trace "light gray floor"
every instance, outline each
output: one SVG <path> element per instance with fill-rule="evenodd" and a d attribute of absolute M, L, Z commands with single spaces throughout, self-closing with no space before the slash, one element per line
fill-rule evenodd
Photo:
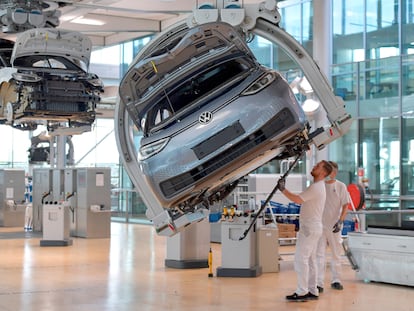
<path fill-rule="evenodd" d="M 344 273 L 343 281 L 345 289 L 341 291 L 330 290 L 329 285 L 317 301 L 311 301 L 300 303 L 286 302 L 285 295 L 293 293 L 296 283 L 296 276 L 293 270 L 293 246 L 281 246 L 279 251 L 283 254 L 279 273 L 266 273 L 254 278 L 246 278 L 208 277 L 208 269 L 173 269 L 164 267 L 165 253 L 165 238 L 157 236 L 151 226 L 113 223 L 111 239 L 92 239 L 74 238 L 72 246 L 62 247 L 39 247 L 41 236 L 24 234 L 20 228 L 0 228 L 0 282 L 0 311 L 38 311 L 57 310 L 61 311 L 148 310 L 306 310 L 331 311 L 351 310 L 386 311 L 414 311 L 414 288 L 376 283 L 365 283 L 356 279 L 354 272 L 345 260 L 343 265 Z M 213 273 L 220 264 L 220 244 L 213 243 Z"/>

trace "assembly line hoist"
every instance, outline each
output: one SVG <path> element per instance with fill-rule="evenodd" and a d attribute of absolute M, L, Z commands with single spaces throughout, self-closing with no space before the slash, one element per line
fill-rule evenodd
<path fill-rule="evenodd" d="M 349 129 L 352 123 L 351 115 L 346 112 L 342 98 L 335 96 L 331 87 L 316 63 L 301 45 L 291 36 L 279 27 L 280 17 L 277 6 L 277 1 L 269 0 L 256 4 L 239 5 L 239 1 L 218 1 L 216 6 L 200 6 L 185 20 L 162 32 L 139 52 L 131 67 L 139 61 L 149 57 L 150 52 L 155 50 L 154 46 L 160 45 L 175 33 L 184 28 L 190 28 L 209 23 L 227 23 L 244 35 L 246 41 L 254 35 L 260 36 L 274 43 L 284 50 L 290 58 L 297 62 L 313 89 L 326 112 L 328 123 L 326 127 L 321 127 L 311 132 L 306 129 L 298 135 L 297 145 L 292 148 L 291 156 L 300 157 L 303 153 L 312 144 L 321 149 L 334 140 L 344 135 Z M 121 158 L 127 172 L 147 207 L 147 216 L 152 222 L 158 234 L 166 236 L 172 236 L 182 230 L 190 224 L 198 222 L 207 216 L 204 208 L 198 208 L 198 206 L 190 206 L 173 214 L 172 209 L 163 207 L 148 185 L 142 170 L 144 165 L 139 162 L 136 152 L 127 108 L 127 103 L 123 99 L 128 97 L 123 92 L 121 82 L 120 93 L 121 100 L 117 102 L 115 121 L 116 138 Z M 128 83 L 125 79 L 136 79 L 132 76 L 127 75 L 123 82 Z M 257 167 L 250 167 L 250 171 L 244 172 L 244 176 Z M 156 75 L 158 68 L 152 63 Z M 135 96 L 135 94 L 128 94 L 128 96 Z"/>

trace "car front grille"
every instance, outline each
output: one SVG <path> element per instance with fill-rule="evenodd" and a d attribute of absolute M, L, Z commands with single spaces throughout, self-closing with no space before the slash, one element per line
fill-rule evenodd
<path fill-rule="evenodd" d="M 257 146 L 265 142 L 284 130 L 295 122 L 294 116 L 289 109 L 285 108 L 269 121 L 260 129 L 254 133 L 248 136 L 238 143 L 227 149 L 223 153 L 219 154 L 191 170 L 162 182 L 160 185 L 162 191 L 165 197 L 169 198 L 207 176 L 213 173 L 217 170 L 236 160 Z"/>
<path fill-rule="evenodd" d="M 37 88 L 33 87 L 34 91 L 30 93 L 31 95 L 31 101 L 29 111 L 44 111 L 48 114 L 53 113 L 84 113 L 94 108 L 96 104 L 100 102 L 100 97 L 85 87 L 82 82 L 61 80 L 53 81 L 45 80 L 37 85 Z"/>

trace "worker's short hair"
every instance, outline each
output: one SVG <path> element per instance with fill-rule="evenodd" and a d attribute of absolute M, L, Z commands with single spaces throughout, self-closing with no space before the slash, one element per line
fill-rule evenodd
<path fill-rule="evenodd" d="M 333 166 L 327 161 L 325 160 L 320 161 L 323 163 L 323 167 L 326 173 L 325 177 L 330 175 L 331 174 L 333 170 Z"/>
<path fill-rule="evenodd" d="M 334 169 L 338 170 L 338 164 L 336 162 L 332 161 L 328 161 L 328 162 Z"/>

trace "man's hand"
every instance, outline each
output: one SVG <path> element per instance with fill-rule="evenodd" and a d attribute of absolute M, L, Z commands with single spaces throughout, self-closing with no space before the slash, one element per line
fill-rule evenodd
<path fill-rule="evenodd" d="M 277 187 L 282 193 L 285 189 L 285 182 L 286 184 L 285 178 L 282 177 L 278 180 Z"/>
<path fill-rule="evenodd" d="M 340 230 L 341 232 L 343 221 L 339 220 L 338 220 L 333 227 L 333 228 L 332 232 L 335 233 L 339 232 Z"/>

